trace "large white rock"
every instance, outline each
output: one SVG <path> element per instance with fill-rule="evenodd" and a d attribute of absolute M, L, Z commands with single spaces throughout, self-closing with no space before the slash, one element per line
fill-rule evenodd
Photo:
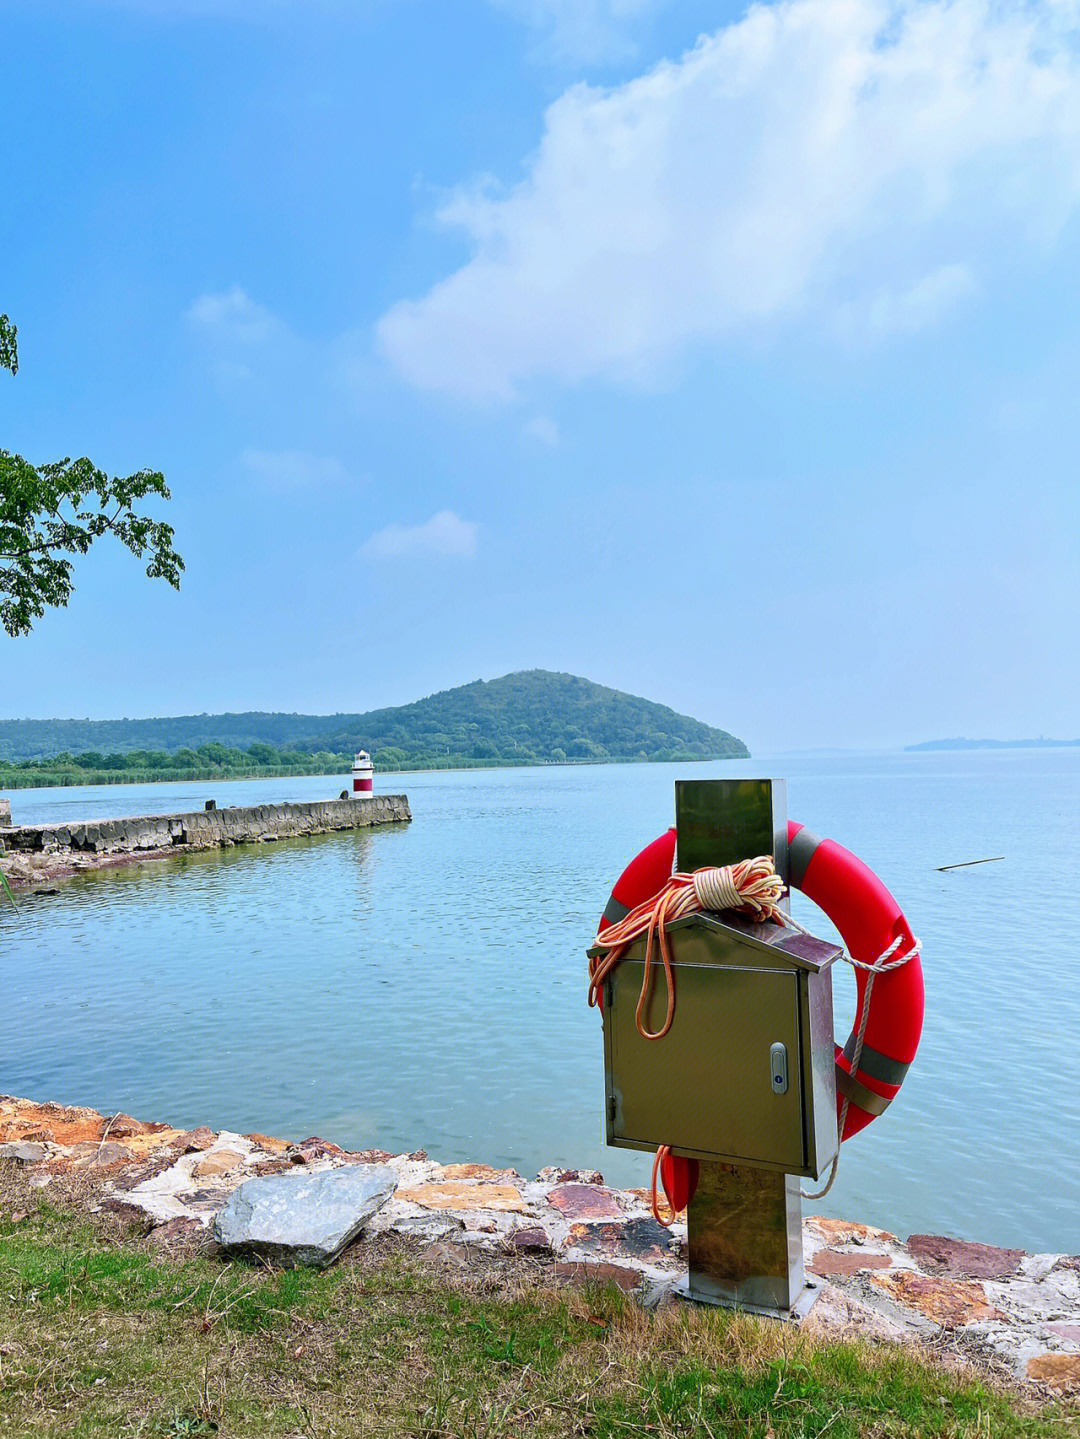
<path fill-rule="evenodd" d="M 282 1174 L 253 1178 L 235 1189 L 213 1222 L 213 1235 L 227 1252 L 261 1258 L 286 1267 L 329 1265 L 362 1229 L 371 1216 L 392 1196 L 398 1182 L 392 1169 L 383 1165 L 352 1165 L 315 1173 Z"/>

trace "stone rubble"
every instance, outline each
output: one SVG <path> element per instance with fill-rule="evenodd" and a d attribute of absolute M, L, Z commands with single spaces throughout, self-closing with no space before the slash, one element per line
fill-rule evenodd
<path fill-rule="evenodd" d="M 261 1176 L 312 1183 L 312 1210 L 318 1185 L 344 1170 L 369 1174 L 382 1201 L 359 1222 L 364 1235 L 400 1234 L 466 1264 L 472 1251 L 500 1252 L 549 1267 L 554 1280 L 612 1282 L 652 1305 L 669 1300 L 686 1272 L 684 1222 L 665 1229 L 653 1220 L 645 1191 L 610 1189 L 596 1171 L 546 1167 L 534 1180 L 483 1164 L 438 1164 L 421 1151 L 397 1156 L 378 1150 L 351 1152 L 316 1136 L 294 1144 L 265 1135 L 184 1129 L 81 1109 L 0 1096 L 0 1161 L 21 1166 L 36 1186 L 47 1187 L 58 1175 L 86 1170 L 99 1182 L 102 1208 L 147 1227 L 151 1243 L 182 1249 L 212 1244 L 216 1216 L 221 1237 L 227 1239 L 239 1189 Z M 914 1235 L 905 1243 L 887 1231 L 849 1221 L 810 1216 L 803 1224 L 808 1278 L 820 1285 L 821 1295 L 802 1323 L 807 1332 L 829 1338 L 863 1337 L 879 1342 L 926 1344 L 996 1369 L 1036 1394 L 1056 1395 L 1080 1390 L 1080 1255 L 1036 1255 L 942 1236 Z"/>

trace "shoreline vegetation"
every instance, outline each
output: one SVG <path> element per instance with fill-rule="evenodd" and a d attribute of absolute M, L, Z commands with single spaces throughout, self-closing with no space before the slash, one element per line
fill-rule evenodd
<path fill-rule="evenodd" d="M 326 775 L 337 775 L 347 784 L 353 755 L 307 756 L 280 755 L 281 763 L 265 765 L 235 763 L 180 766 L 117 767 L 90 769 L 62 755 L 54 761 L 28 761 L 17 764 L 0 761 L 0 791 L 58 787 L 84 787 L 125 784 L 202 783 L 213 780 L 232 781 Z M 571 766 L 616 763 L 702 763 L 735 757 L 731 755 L 692 754 L 676 752 L 659 756 L 606 756 L 573 759 L 507 758 L 476 758 L 465 755 L 451 755 L 376 764 L 376 771 L 381 774 L 526 767 Z"/>

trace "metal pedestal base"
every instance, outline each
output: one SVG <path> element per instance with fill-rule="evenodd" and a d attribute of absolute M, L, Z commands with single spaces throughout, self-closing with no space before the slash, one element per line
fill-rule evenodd
<path fill-rule="evenodd" d="M 674 1288 L 675 1297 L 691 1303 L 704 1304 L 796 1323 L 806 1316 L 822 1293 L 821 1287 L 815 1282 L 807 1282 L 792 1308 L 782 1310 L 768 1305 L 756 1305 L 716 1295 L 691 1294 L 689 1277 Z"/>
<path fill-rule="evenodd" d="M 778 1317 L 800 1317 L 808 1311 L 820 1291 L 805 1280 L 802 1244 L 800 1181 L 794 1177 L 768 1170 L 705 1162 L 700 1164 L 698 1185 L 687 1214 L 689 1269 L 684 1296 L 691 1300 Z"/>

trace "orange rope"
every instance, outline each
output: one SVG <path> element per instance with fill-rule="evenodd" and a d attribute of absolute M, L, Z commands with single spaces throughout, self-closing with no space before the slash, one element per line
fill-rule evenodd
<path fill-rule="evenodd" d="M 652 1169 L 651 1184 L 651 1206 L 653 1215 L 657 1222 L 666 1227 L 670 1227 L 678 1214 L 670 1204 L 668 1216 L 664 1217 L 659 1210 L 658 1177 L 661 1164 L 664 1158 L 670 1154 L 670 1146 L 661 1145 L 657 1150 Z"/>
<path fill-rule="evenodd" d="M 643 935 L 647 936 L 643 982 L 634 1018 L 639 1033 L 647 1040 L 661 1039 L 669 1032 L 675 1012 L 675 979 L 667 927 L 677 919 L 702 910 L 734 909 L 758 921 L 785 922 L 787 917 L 779 907 L 784 887 L 770 856 L 761 856 L 729 866 L 702 869 L 691 874 L 675 873 L 659 893 L 635 907 L 626 917 L 597 935 L 595 944 L 608 952 L 589 960 L 589 1005 L 597 1005 L 604 982 L 624 956 L 629 946 Z M 667 1007 L 664 1025 L 657 1031 L 646 1030 L 643 1016 L 647 1002 L 657 936 L 667 985 Z"/>

